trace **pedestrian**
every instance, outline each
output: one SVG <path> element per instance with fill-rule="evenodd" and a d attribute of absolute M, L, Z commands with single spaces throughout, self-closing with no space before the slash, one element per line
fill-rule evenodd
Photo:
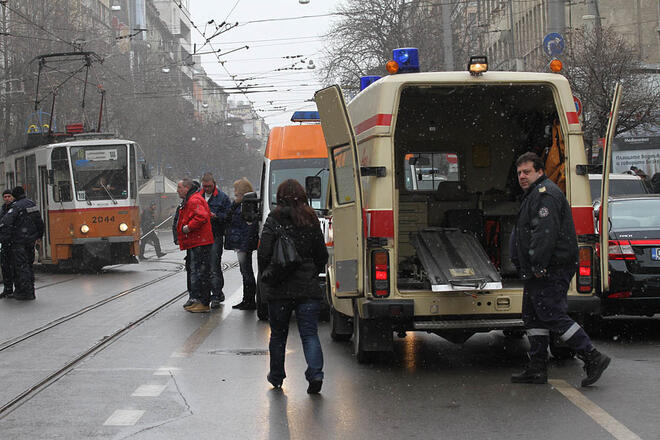
<path fill-rule="evenodd" d="M 201 181 L 202 189 L 200 191 L 210 208 L 211 216 L 211 220 L 214 242 L 211 251 L 211 294 L 210 307 L 214 309 L 218 308 L 225 298 L 223 291 L 224 283 L 224 278 L 222 268 L 222 259 L 225 224 L 231 205 L 229 197 L 217 186 L 212 173 L 205 173 Z"/>
<path fill-rule="evenodd" d="M 610 358 L 596 350 L 584 329 L 567 315 L 567 290 L 576 270 L 578 262 L 577 240 L 570 206 L 563 192 L 545 175 L 542 161 L 535 153 L 529 152 L 520 156 L 516 162 L 518 181 L 524 193 L 515 227 L 510 242 L 512 259 L 524 281 L 522 315 L 530 345 L 529 364 L 523 372 L 512 376 L 511 381 L 515 383 L 547 383 L 547 352 L 551 333 L 557 336 L 583 360 L 586 377 L 582 381 L 582 386 L 587 386 L 596 382 L 610 363 Z"/>
<path fill-rule="evenodd" d="M 178 182 L 177 193 L 183 199 L 176 224 L 177 238 L 180 249 L 187 251 L 190 279 L 189 293 L 190 297 L 189 305 L 184 307 L 188 312 L 206 312 L 210 310 L 209 304 L 210 298 L 210 254 L 213 243 L 213 236 L 209 206 L 201 195 L 191 179 L 185 178 Z"/>
<path fill-rule="evenodd" d="M 653 174 L 653 175 L 650 182 L 651 190 L 654 193 L 660 194 L 660 172 L 657 172 Z"/>
<path fill-rule="evenodd" d="M 0 243 L 0 261 L 3 279 L 4 289 L 0 294 L 0 298 L 8 297 L 12 297 L 14 292 L 14 268 L 11 257 L 11 238 L 10 234 L 6 234 L 6 238 Z M 3 204 L 0 210 L 0 223 L 2 223 L 2 218 L 8 211 L 14 200 L 10 189 L 3 190 Z"/>
<path fill-rule="evenodd" d="M 10 206 L 7 212 L 0 221 L 0 242 L 6 242 L 5 234 L 9 234 L 11 245 L 11 257 L 14 267 L 14 279 L 15 289 L 13 297 L 18 300 L 35 300 L 34 285 L 34 275 L 33 266 L 35 251 L 35 242 L 43 237 L 44 229 L 44 224 L 38 208 L 34 202 L 26 197 L 22 186 L 16 186 L 12 191 L 12 195 L 15 200 Z"/>
<path fill-rule="evenodd" d="M 155 230 L 156 226 L 156 203 L 152 202 L 149 207 L 142 212 L 141 219 L 141 233 L 145 234 L 140 241 L 140 252 L 139 256 L 142 260 L 146 258 L 144 255 L 145 248 L 148 243 L 154 247 L 158 259 L 167 254 L 161 251 L 160 242 Z"/>
<path fill-rule="evenodd" d="M 302 262 L 280 282 L 275 281 L 269 284 L 262 278 L 261 292 L 268 303 L 269 321 L 271 329 L 269 346 L 270 358 L 270 370 L 266 379 L 276 388 L 280 388 L 286 375 L 284 367 L 286 346 L 291 314 L 295 311 L 300 336 L 307 365 L 305 376 L 309 383 L 307 393 L 314 394 L 320 392 L 324 376 L 323 371 L 323 355 L 318 333 L 318 324 L 322 295 L 318 280 L 318 273 L 324 271 L 329 257 L 316 213 L 308 204 L 305 190 L 296 179 L 288 179 L 281 183 L 277 190 L 277 206 L 268 216 L 264 224 L 258 250 L 258 267 L 261 275 L 270 264 L 280 227 L 292 239 Z"/>
<path fill-rule="evenodd" d="M 227 221 L 227 228 L 225 236 L 225 249 L 236 251 L 243 283 L 243 298 L 241 302 L 232 306 L 232 308 L 242 310 L 256 310 L 256 282 L 252 265 L 252 253 L 257 248 L 258 240 L 258 224 L 254 222 L 250 224 L 243 219 L 242 214 L 241 203 L 244 195 L 249 192 L 253 192 L 252 184 L 245 178 L 234 181 L 234 193 L 235 199 L 231 205 Z"/>

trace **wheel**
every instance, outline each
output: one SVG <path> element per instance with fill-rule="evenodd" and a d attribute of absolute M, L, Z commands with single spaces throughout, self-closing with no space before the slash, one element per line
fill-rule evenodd
<path fill-rule="evenodd" d="M 349 320 L 349 317 L 339 312 L 332 308 L 329 312 L 330 324 L 331 331 L 330 332 L 331 339 L 334 341 L 347 341 L 351 338 L 352 334 L 351 329 L 351 324 Z"/>
<path fill-rule="evenodd" d="M 263 300 L 260 285 L 260 283 L 257 283 L 256 298 L 257 312 L 257 316 L 260 321 L 268 321 L 268 306 L 267 302 Z"/>
<path fill-rule="evenodd" d="M 576 352 L 572 349 L 564 345 L 559 341 L 557 341 L 551 337 L 549 346 L 551 354 L 554 358 L 558 360 L 567 360 L 575 358 Z"/>
<path fill-rule="evenodd" d="M 506 338 L 515 339 L 522 339 L 525 334 L 525 330 L 521 330 L 505 329 L 507 330 L 503 330 L 503 333 Z"/>

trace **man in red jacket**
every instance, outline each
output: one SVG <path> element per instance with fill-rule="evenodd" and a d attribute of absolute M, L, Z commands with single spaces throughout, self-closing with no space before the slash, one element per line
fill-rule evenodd
<path fill-rule="evenodd" d="M 197 192 L 191 179 L 185 178 L 178 182 L 177 190 L 178 194 L 183 200 L 180 210 L 176 227 L 178 243 L 181 250 L 189 250 L 191 299 L 190 304 L 184 307 L 187 311 L 195 313 L 209 311 L 210 291 L 210 276 L 211 250 L 214 240 L 211 223 L 211 216 L 209 207 L 203 196 Z"/>

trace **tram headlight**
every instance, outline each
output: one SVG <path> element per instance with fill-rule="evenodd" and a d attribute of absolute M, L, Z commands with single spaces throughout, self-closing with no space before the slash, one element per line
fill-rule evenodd
<path fill-rule="evenodd" d="M 88 225 L 84 224 L 80 227 L 80 229 L 81 233 L 86 234 L 88 233 L 90 229 Z"/>
<path fill-rule="evenodd" d="M 125 223 L 121 223 L 120 222 L 119 229 L 122 232 L 126 232 L 128 229 L 128 225 Z"/>

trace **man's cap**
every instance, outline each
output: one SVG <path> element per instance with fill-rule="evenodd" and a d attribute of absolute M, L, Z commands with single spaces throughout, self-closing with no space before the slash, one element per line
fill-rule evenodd
<path fill-rule="evenodd" d="M 21 186 L 17 186 L 12 189 L 11 193 L 15 199 L 25 195 L 25 192 L 23 187 Z"/>
<path fill-rule="evenodd" d="M 10 195 L 12 194 L 12 190 L 8 189 L 7 189 L 3 191 L 3 196 L 8 194 Z"/>

